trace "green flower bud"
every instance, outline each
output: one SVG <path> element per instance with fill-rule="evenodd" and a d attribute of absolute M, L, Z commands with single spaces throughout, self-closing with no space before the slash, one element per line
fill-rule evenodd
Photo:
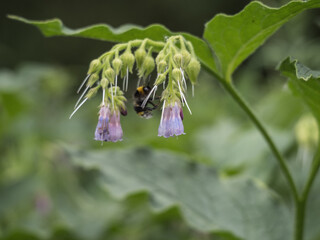
<path fill-rule="evenodd" d="M 120 58 L 118 57 L 117 57 L 112 61 L 112 65 L 115 71 L 115 74 L 118 75 L 120 71 L 122 66 L 122 62 Z"/>
<path fill-rule="evenodd" d="M 157 72 L 160 73 L 164 72 L 167 66 L 167 62 L 165 60 L 161 60 L 157 65 Z"/>
<path fill-rule="evenodd" d="M 175 63 L 178 67 L 182 67 L 182 61 L 183 57 L 181 53 L 178 53 L 174 55 L 173 59 Z"/>
<path fill-rule="evenodd" d="M 192 58 L 186 69 L 186 72 L 192 84 L 195 84 L 197 80 L 197 78 L 199 74 L 201 67 L 200 63 L 194 58 Z"/>
<path fill-rule="evenodd" d="M 155 63 L 153 57 L 149 56 L 147 56 L 144 60 L 142 65 L 140 69 L 139 70 L 139 77 L 146 77 L 153 71 L 155 67 Z"/>
<path fill-rule="evenodd" d="M 161 61 L 163 61 L 165 57 L 165 55 L 163 51 L 160 51 L 157 56 L 156 59 L 156 64 L 159 65 Z"/>
<path fill-rule="evenodd" d="M 105 89 L 108 85 L 108 79 L 106 78 L 102 78 L 100 82 L 100 83 L 103 89 L 104 88 Z"/>
<path fill-rule="evenodd" d="M 175 79 L 177 81 L 181 81 L 181 72 L 178 68 L 174 68 L 172 71 L 172 75 L 173 79 Z"/>
<path fill-rule="evenodd" d="M 137 68 L 140 69 L 144 61 L 147 54 L 144 48 L 144 47 L 141 46 L 140 48 L 135 51 L 135 57 L 137 65 Z"/>
<path fill-rule="evenodd" d="M 189 63 L 191 59 L 191 55 L 188 51 L 184 49 L 184 50 L 181 51 L 182 59 L 182 66 L 183 68 L 187 67 L 187 66 Z"/>
<path fill-rule="evenodd" d="M 99 59 L 95 59 L 93 60 L 92 60 L 89 67 L 88 74 L 91 74 L 97 71 L 101 65 L 101 63 Z"/>
<path fill-rule="evenodd" d="M 126 73 L 127 69 L 128 68 L 130 73 L 132 73 L 132 71 L 135 59 L 134 55 L 132 54 L 130 50 L 126 50 L 120 57 L 120 60 L 121 58 L 123 64 L 122 69 L 123 71 L 123 68 Z"/>
<path fill-rule="evenodd" d="M 163 83 L 166 79 L 166 74 L 161 73 L 163 74 L 159 74 L 154 84 L 155 85 L 159 85 Z"/>
<path fill-rule="evenodd" d="M 318 130 L 317 123 L 314 117 L 313 116 L 308 114 L 301 117 L 295 127 L 295 133 L 298 143 L 303 147 L 309 149 L 311 149 L 317 146 L 318 142 Z"/>
<path fill-rule="evenodd" d="M 91 86 L 90 87 L 99 79 L 99 75 L 97 73 L 93 73 L 89 78 L 88 83 L 87 81 L 87 86 Z"/>
<path fill-rule="evenodd" d="M 97 92 L 100 86 L 96 86 L 96 87 L 90 89 L 86 95 L 85 98 L 89 98 L 88 99 L 94 96 Z"/>
<path fill-rule="evenodd" d="M 110 83 L 114 84 L 115 72 L 111 67 L 107 69 L 104 73 L 105 76 Z"/>

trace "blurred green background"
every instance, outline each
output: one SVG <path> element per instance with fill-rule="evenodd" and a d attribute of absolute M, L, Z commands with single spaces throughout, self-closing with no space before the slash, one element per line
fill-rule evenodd
<path fill-rule="evenodd" d="M 156 137 L 160 116 L 159 110 L 151 120 L 138 118 L 131 106 L 136 77 L 132 76 L 129 83 L 130 89 L 127 94 L 129 115 L 121 120 L 124 133 L 124 142 L 102 144 L 93 140 L 100 96 L 90 101 L 78 111 L 72 119 L 68 118 L 78 97 L 75 92 L 85 76 L 90 61 L 109 49 L 113 44 L 94 40 L 61 37 L 45 38 L 35 28 L 7 19 L 6 14 L 13 14 L 36 20 L 41 20 L 58 17 L 71 29 L 98 23 L 107 23 L 115 27 L 128 23 L 146 26 L 153 23 L 160 23 L 175 31 L 184 31 L 201 36 L 204 28 L 204 23 L 220 12 L 231 14 L 239 12 L 249 1 L 232 0 L 164 1 L 41 1 L 8 1 L 1 3 L 0 14 L 0 197 L 0 239 L 212 239 L 212 234 L 204 234 L 191 229 L 187 226 L 176 209 L 170 209 L 163 213 L 153 214 L 148 207 L 148 195 L 138 194 L 121 201 L 114 198 L 99 188 L 95 181 L 96 173 L 73 166 L 60 145 L 70 145 L 88 150 L 93 149 L 144 147 L 170 150 L 188 154 L 194 161 L 214 166 L 224 177 L 254 177 L 264 182 L 287 198 L 287 189 L 267 146 L 247 118 L 213 78 L 203 71 L 200 75 L 194 98 L 189 94 L 188 100 L 194 115 L 189 115 L 186 109 L 184 122 L 186 135 L 168 139 Z M 285 80 L 275 69 L 278 62 L 290 55 L 295 57 L 311 68 L 319 69 L 320 35 L 320 10 L 312 10 L 302 14 L 286 25 L 238 69 L 235 75 L 236 84 L 268 127 L 283 153 L 289 159 L 292 170 L 296 172 L 296 181 L 301 182 L 305 177 L 305 171 L 297 171 L 308 166 L 308 158 L 313 155 L 314 148 L 313 144 L 300 142 L 295 130 L 298 123 L 307 118 L 309 113 L 287 89 Z M 263 2 L 271 6 L 279 6 L 287 1 L 268 1 Z M 233 151 L 225 151 L 231 147 Z M 314 198 L 320 198 L 315 193 Z"/>

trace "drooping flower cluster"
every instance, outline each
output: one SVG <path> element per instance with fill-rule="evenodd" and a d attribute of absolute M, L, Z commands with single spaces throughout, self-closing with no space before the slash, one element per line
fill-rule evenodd
<path fill-rule="evenodd" d="M 158 99 L 163 102 L 162 113 L 158 132 L 158 136 L 168 137 L 177 136 L 184 134 L 183 117 L 182 108 L 185 104 L 191 115 L 191 111 L 186 100 L 187 83 L 187 79 L 192 83 L 192 95 L 194 92 L 194 88 L 200 69 L 200 64 L 196 58 L 192 44 L 180 35 L 169 37 L 166 42 L 157 41 L 153 41 L 149 39 L 128 41 L 128 43 L 117 44 L 110 50 L 91 62 L 87 76 L 79 88 L 78 94 L 85 85 L 87 85 L 76 104 L 75 109 L 70 118 L 85 102 L 96 94 L 101 87 L 102 89 L 102 101 L 100 105 L 99 117 L 94 139 L 100 141 L 109 141 L 116 142 L 122 140 L 123 134 L 120 122 L 120 114 L 125 116 L 127 113 L 125 104 L 126 100 L 123 91 L 128 91 L 129 79 L 129 73 L 132 73 L 134 64 L 136 64 L 139 78 L 138 83 L 138 88 L 139 100 L 135 106 L 140 116 L 146 116 L 151 117 L 150 112 L 158 106 L 152 102 L 160 85 L 162 85 L 164 90 Z M 144 86 L 144 82 L 148 79 L 156 67 L 157 72 L 157 76 L 152 87 L 141 88 L 140 83 Z M 122 90 L 118 84 L 118 78 L 122 78 Z M 133 47 L 135 50 L 134 55 L 132 52 Z M 148 92 L 143 92 L 144 88 Z M 147 105 L 152 104 L 152 108 Z M 155 59 L 152 57 L 157 54 Z"/>

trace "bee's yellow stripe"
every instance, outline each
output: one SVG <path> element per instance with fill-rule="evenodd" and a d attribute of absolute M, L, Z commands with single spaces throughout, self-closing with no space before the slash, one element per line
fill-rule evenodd
<path fill-rule="evenodd" d="M 141 86 L 137 88 L 137 90 L 138 92 L 143 94 L 144 93 L 143 88 L 143 86 Z"/>

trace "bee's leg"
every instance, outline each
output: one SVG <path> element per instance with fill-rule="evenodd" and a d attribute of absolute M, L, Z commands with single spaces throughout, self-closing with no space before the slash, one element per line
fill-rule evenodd
<path fill-rule="evenodd" d="M 147 103 L 147 104 L 151 104 L 153 107 L 152 106 L 151 110 L 155 110 L 159 105 L 159 102 L 158 104 L 154 104 L 152 101 L 148 100 Z"/>

